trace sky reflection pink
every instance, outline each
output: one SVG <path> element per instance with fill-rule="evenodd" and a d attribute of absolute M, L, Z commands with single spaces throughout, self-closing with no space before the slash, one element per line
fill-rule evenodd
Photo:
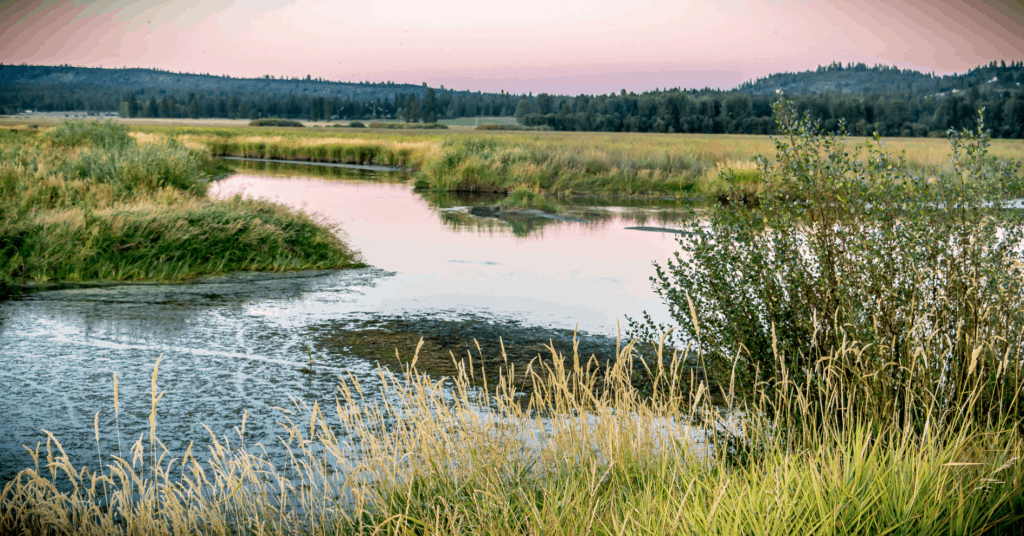
<path fill-rule="evenodd" d="M 273 200 L 320 215 L 341 226 L 348 242 L 362 253 L 367 264 L 396 273 L 365 292 L 361 306 L 383 314 L 419 313 L 446 310 L 520 319 L 530 325 L 544 325 L 572 329 L 577 323 L 582 331 L 615 336 L 617 319 L 625 326 L 623 315 L 638 317 L 646 309 L 659 321 L 668 322 L 667 312 L 651 289 L 652 261 L 665 262 L 677 248 L 674 234 L 624 229 L 635 224 L 615 217 L 600 227 L 568 222 L 546 226 L 541 235 L 521 239 L 510 232 L 456 231 L 442 223 L 437 213 L 406 184 L 395 184 L 236 175 L 215 183 L 211 195 L 224 196 L 236 193 Z"/>

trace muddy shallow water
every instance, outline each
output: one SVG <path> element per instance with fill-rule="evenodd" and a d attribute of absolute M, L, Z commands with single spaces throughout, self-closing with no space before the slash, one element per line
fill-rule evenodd
<path fill-rule="evenodd" d="M 150 375 L 160 356 L 159 387 L 168 392 L 158 407 L 158 435 L 172 452 L 181 452 L 193 440 L 201 453 L 208 436 L 203 424 L 219 435 L 231 433 L 248 411 L 247 442 L 277 448 L 276 406 L 287 406 L 290 396 L 305 401 L 332 400 L 339 375 L 352 373 L 373 393 L 378 359 L 387 365 L 395 347 L 407 354 L 422 335 L 427 363 L 447 361 L 449 351 L 463 355 L 480 341 L 484 361 L 501 358 L 499 336 L 511 358 L 524 361 L 541 352 L 549 341 L 562 351 L 570 351 L 574 327 L 578 327 L 583 352 L 605 358 L 614 354 L 616 322 L 649 310 L 656 320 L 667 321 L 664 309 L 651 289 L 652 261 L 665 261 L 678 246 L 671 231 L 687 207 L 671 203 L 632 203 L 627 207 L 578 200 L 555 218 L 502 218 L 473 216 L 468 206 L 493 203 L 493 199 L 430 198 L 414 192 L 408 181 L 381 172 L 333 170 L 312 175 L 303 167 L 249 165 L 212 186 L 211 194 L 259 196 L 303 208 L 339 225 L 349 243 L 360 252 L 369 267 L 355 270 L 291 274 L 236 275 L 180 285 L 136 285 L 37 292 L 0 305 L 0 483 L 32 463 L 23 446 L 47 441 L 43 428 L 58 438 L 78 466 L 96 463 L 93 415 L 100 413 L 100 449 L 106 454 L 118 452 L 114 421 L 112 380 L 115 371 L 119 377 L 121 445 L 124 451 L 148 428 Z M 312 373 L 301 371 L 313 357 Z"/>

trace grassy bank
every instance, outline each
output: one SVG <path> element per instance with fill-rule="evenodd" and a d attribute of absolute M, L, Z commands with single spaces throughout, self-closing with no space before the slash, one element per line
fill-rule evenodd
<path fill-rule="evenodd" d="M 775 146 L 767 136 L 642 134 L 488 131 L 433 132 L 422 130 L 390 130 L 342 131 L 314 128 L 303 131 L 176 127 L 138 127 L 155 133 L 179 136 L 184 142 L 208 149 L 212 155 L 365 164 L 369 163 L 404 166 L 418 173 L 418 179 L 434 190 L 508 193 L 521 186 L 550 195 L 584 194 L 632 196 L 714 197 L 729 189 L 728 170 L 748 171 L 758 154 L 772 154 Z M 940 139 L 902 139 L 885 140 L 885 148 L 895 154 L 905 150 L 909 165 L 921 175 L 933 175 L 950 169 L 946 153 L 949 143 Z M 1024 159 L 1024 141 L 997 140 L 992 143 L 991 156 L 1007 159 Z M 864 141 L 853 139 L 851 145 Z"/>
<path fill-rule="evenodd" d="M 126 127 L 108 123 L 68 122 L 44 131 L 0 130 L 0 279 L 7 288 L 27 283 L 91 281 L 179 281 L 196 276 L 248 270 L 290 270 L 340 267 L 354 263 L 354 256 L 328 227 L 308 216 L 269 202 L 242 199 L 212 200 L 206 197 L 206 186 L 213 172 L 208 157 L 175 141 L 153 135 L 131 136 Z"/>

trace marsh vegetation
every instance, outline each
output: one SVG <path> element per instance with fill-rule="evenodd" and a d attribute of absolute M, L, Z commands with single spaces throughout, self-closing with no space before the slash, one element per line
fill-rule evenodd
<path fill-rule="evenodd" d="M 581 195 L 630 197 L 717 198 L 730 190 L 725 176 L 750 184 L 750 171 L 756 171 L 756 156 L 774 151 L 772 140 L 767 136 L 582 133 L 481 131 L 435 133 L 412 130 L 349 132 L 319 129 L 260 131 L 183 127 L 138 127 L 143 131 L 175 137 L 196 147 L 205 147 L 211 155 L 340 163 L 398 165 L 417 173 L 417 179 L 425 188 L 446 191 L 508 193 L 521 186 L 553 198 Z M 905 151 L 905 167 L 917 175 L 934 176 L 950 169 L 944 139 L 892 139 L 883 141 L 886 149 L 896 155 Z M 1006 159 L 1024 159 L 1024 142 L 998 139 L 990 144 L 990 155 Z M 858 139 L 846 141 L 852 147 Z"/>
<path fill-rule="evenodd" d="M 242 271 L 275 271 L 349 266 L 356 262 L 355 256 L 329 227 L 306 215 L 272 203 L 238 198 L 214 201 L 205 196 L 211 176 L 222 172 L 204 155 L 174 140 L 150 135 L 132 135 L 126 127 L 112 123 L 66 122 L 45 131 L 1 130 L 0 139 L 0 285 L 11 286 L 29 283 L 93 281 L 179 281 L 200 275 Z"/>

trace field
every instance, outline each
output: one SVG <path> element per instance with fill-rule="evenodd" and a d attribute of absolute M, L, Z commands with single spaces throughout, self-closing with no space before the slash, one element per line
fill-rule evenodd
<path fill-rule="evenodd" d="M 585 195 L 683 198 L 720 196 L 730 185 L 724 178 L 726 172 L 756 169 L 755 157 L 775 153 L 770 136 L 720 135 L 477 131 L 459 128 L 438 132 L 418 130 L 334 129 L 320 125 L 305 129 L 252 128 L 236 123 L 189 122 L 164 120 L 131 120 L 135 130 L 177 138 L 190 148 L 206 150 L 212 155 L 350 163 L 368 163 L 404 166 L 418 173 L 417 180 L 425 187 L 445 191 L 509 192 L 519 187 L 552 196 Z M 949 170 L 947 140 L 924 138 L 882 139 L 882 147 L 895 155 L 905 151 L 907 165 L 911 171 L 928 176 Z M 1024 160 L 1024 140 L 993 140 L 989 155 L 1012 160 Z M 849 138 L 849 146 L 863 145 L 866 139 Z"/>
<path fill-rule="evenodd" d="M 776 147 L 768 136 L 728 135 L 483 131 L 457 127 L 447 131 L 358 129 L 331 129 L 327 123 L 306 123 L 310 129 L 277 129 L 270 127 L 247 127 L 247 121 L 121 119 L 136 131 L 175 137 L 188 146 L 213 155 L 404 166 L 418 172 L 417 180 L 426 187 L 446 191 L 510 192 L 518 187 L 553 196 L 584 195 L 687 198 L 719 196 L 731 185 L 723 178 L 728 171 L 752 170 L 757 155 L 773 155 Z M 949 170 L 949 142 L 939 138 L 895 138 L 882 140 L 882 147 L 895 155 L 905 151 L 907 165 L 913 172 L 928 176 Z M 1024 140 L 993 140 L 989 155 L 1003 159 L 1024 160 Z M 864 145 L 865 138 L 849 138 L 849 146 Z M 6 119 L 0 123 L 26 125 L 22 120 Z"/>
<path fill-rule="evenodd" d="M 276 271 L 351 266 L 356 259 L 328 225 L 274 203 L 236 198 L 217 202 L 206 197 L 206 186 L 213 175 L 223 172 L 201 151 L 192 150 L 174 140 L 146 134 L 130 134 L 127 128 L 111 123 L 68 122 L 48 129 L 2 129 L 0 138 L 0 291 L 24 285 L 92 281 L 181 281 L 193 277 L 237 271 Z"/>

